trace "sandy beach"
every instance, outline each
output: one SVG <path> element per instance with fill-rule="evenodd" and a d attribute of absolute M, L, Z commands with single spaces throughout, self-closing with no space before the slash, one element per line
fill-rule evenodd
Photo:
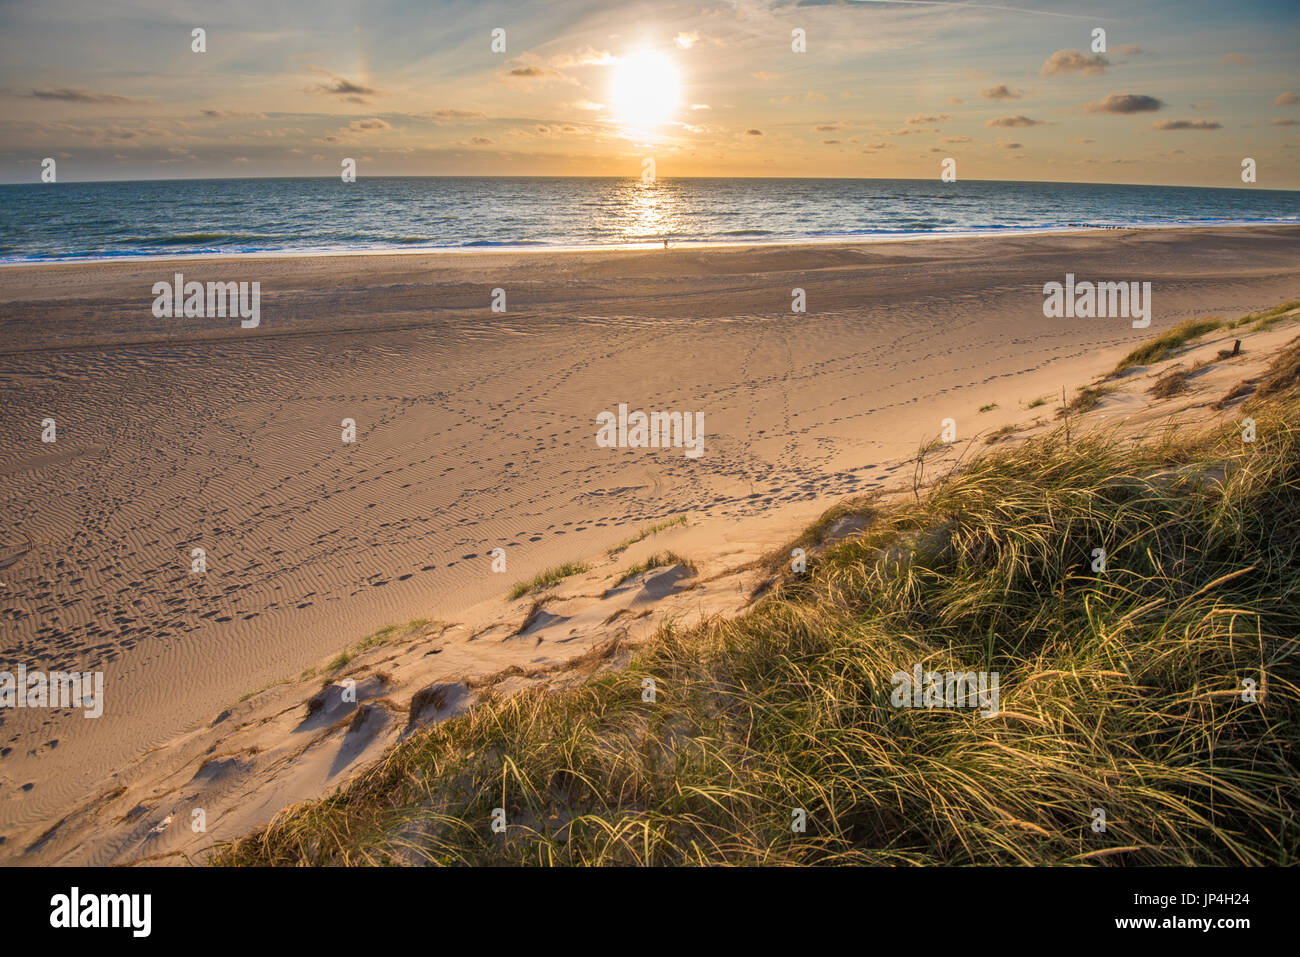
<path fill-rule="evenodd" d="M 1075 392 L 1135 345 L 1188 318 L 1264 309 L 1300 295 L 1300 227 L 1126 230 L 918 242 L 617 251 L 240 258 L 15 266 L 0 270 L 0 384 L 7 414 L 0 418 L 1 668 L 103 670 L 105 714 L 89 720 L 73 709 L 18 709 L 0 715 L 0 860 L 111 862 L 150 856 L 134 822 L 86 846 L 88 801 L 123 800 L 135 807 L 171 773 L 187 784 L 212 756 L 273 751 L 265 739 L 232 743 L 220 719 L 244 696 L 315 666 L 384 626 L 428 618 L 409 632 L 412 683 L 560 666 L 600 649 L 611 613 L 652 625 L 627 609 L 672 598 L 658 611 L 690 617 L 741 607 L 751 581 L 685 592 L 674 581 L 649 584 L 612 612 L 607 591 L 562 615 L 563 628 L 530 617 L 493 631 L 510 586 L 564 561 L 609 565 L 608 551 L 649 524 L 685 517 L 671 545 L 709 568 L 742 569 L 840 499 L 909 482 L 906 460 L 953 419 L 958 449 L 1029 415 L 1034 400 Z M 1151 326 L 1135 329 L 1127 318 L 1045 319 L 1043 283 L 1079 279 L 1151 282 Z M 260 325 L 245 329 L 236 318 L 155 318 L 152 287 L 178 273 L 187 280 L 261 283 Z M 596 441 L 598 415 L 627 408 L 702 414 L 702 455 L 671 448 L 601 448 Z M 405 729 L 395 726 L 317 764 L 293 786 L 243 801 L 217 836 L 231 837 L 289 803 L 331 788 Z M 287 735 L 302 731 L 301 693 L 290 687 L 256 713 L 264 725 L 279 714 Z M 73 816 L 86 826 L 51 835 L 51 827 Z M 44 419 L 56 421 L 57 442 L 41 442 Z M 194 548 L 205 550 L 206 572 L 191 573 Z M 806 313 L 790 311 L 794 289 L 806 296 Z M 342 441 L 344 419 L 354 420 L 356 442 Z M 504 549 L 506 571 L 493 571 L 493 549 Z M 506 312 L 490 308 L 499 288 Z"/>

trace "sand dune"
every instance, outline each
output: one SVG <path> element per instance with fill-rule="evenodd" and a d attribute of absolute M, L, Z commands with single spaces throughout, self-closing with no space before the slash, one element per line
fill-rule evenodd
<path fill-rule="evenodd" d="M 1186 318 L 1216 312 L 1233 316 L 1298 296 L 1300 228 L 1254 227 L 855 245 L 585 253 L 460 254 L 51 265 L 0 269 L 0 382 L 8 414 L 0 418 L 0 667 L 104 669 L 108 704 L 99 720 L 66 711 L 17 710 L 0 716 L 0 858 L 66 857 L 65 839 L 36 840 L 69 813 L 85 825 L 87 800 L 165 780 L 186 798 L 243 810 L 224 825 L 232 832 L 294 799 L 315 795 L 405 731 L 401 698 L 442 683 L 419 710 L 441 717 L 474 699 L 467 677 L 571 664 L 610 639 L 609 616 L 672 613 L 735 610 L 748 595 L 735 581 L 699 600 L 677 577 L 606 598 L 608 561 L 591 574 L 596 597 L 573 596 L 527 627 L 499 611 L 507 587 L 561 561 L 592 559 L 654 520 L 690 515 L 682 540 L 714 571 L 733 573 L 840 497 L 899 484 L 905 460 L 951 416 L 962 440 L 1024 418 L 1031 400 L 1088 382 L 1131 346 Z M 293 684 L 236 706 L 240 696 L 303 671 L 383 626 L 420 617 L 461 627 L 422 626 L 358 697 L 366 712 L 326 698 L 306 723 Z M 1142 331 L 1122 319 L 1044 319 L 1042 284 L 1065 275 L 1153 282 L 1154 322 Z M 261 326 L 246 330 L 230 319 L 155 319 L 150 309 L 152 284 L 179 271 L 192 279 L 262 282 Z M 705 454 L 693 460 L 677 449 L 600 449 L 594 440 L 596 415 L 618 406 L 704 413 Z M 176 849 L 127 823 L 80 858 L 104 862 Z M 274 787 L 264 772 L 276 761 L 311 767 Z M 508 312 L 490 313 L 491 289 L 506 289 Z M 806 290 L 808 313 L 790 313 L 792 288 Z M 192 548 L 206 550 L 207 573 L 190 574 Z M 56 419 L 58 442 L 39 441 L 44 418 Z M 505 549 L 507 572 L 492 572 L 492 549 Z M 356 420 L 357 442 L 340 441 L 345 418 Z M 302 746 L 347 719 L 316 749 Z"/>

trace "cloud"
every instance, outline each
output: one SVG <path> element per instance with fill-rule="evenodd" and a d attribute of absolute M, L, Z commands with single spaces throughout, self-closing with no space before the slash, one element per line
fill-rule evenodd
<path fill-rule="evenodd" d="M 940 142 L 952 144 L 962 144 L 976 142 L 970 137 L 962 135 L 958 136 L 945 137 Z"/>
<path fill-rule="evenodd" d="M 1248 55 L 1235 52 L 1224 54 L 1220 61 L 1220 65 L 1239 66 L 1246 66 L 1254 63 L 1253 58 Z"/>
<path fill-rule="evenodd" d="M 1051 54 L 1040 69 L 1040 75 L 1044 77 L 1075 73 L 1089 76 L 1103 74 L 1110 62 L 1101 54 L 1086 55 L 1077 50 L 1060 49 Z"/>
<path fill-rule="evenodd" d="M 947 105 L 959 105 L 963 103 L 962 98 L 957 96 L 951 96 L 946 100 Z"/>
<path fill-rule="evenodd" d="M 576 54 L 563 54 L 552 57 L 550 61 L 551 65 L 560 68 L 591 66 L 610 66 L 617 62 L 617 58 L 608 51 L 597 51 L 589 46 Z"/>
<path fill-rule="evenodd" d="M 394 131 L 394 127 L 384 120 L 377 118 L 368 118 L 354 121 L 347 126 L 338 130 L 333 134 L 323 138 L 324 142 L 338 143 L 354 141 L 356 137 L 378 132 Z"/>
<path fill-rule="evenodd" d="M 986 99 L 995 100 L 1019 99 L 1023 97 L 1023 91 L 1013 89 L 1004 84 L 982 90 L 980 95 Z"/>
<path fill-rule="evenodd" d="M 754 128 L 750 128 L 745 131 L 745 135 L 754 136 L 760 136 L 764 135 L 762 131 Z"/>
<path fill-rule="evenodd" d="M 696 32 L 683 32 L 676 35 L 674 42 L 679 49 L 690 49 L 693 45 L 699 41 L 699 34 Z"/>
<path fill-rule="evenodd" d="M 480 146 L 494 145 L 494 141 L 489 138 L 481 136 L 474 136 L 468 141 L 469 145 Z"/>
<path fill-rule="evenodd" d="M 55 131 L 68 135 L 89 137 L 96 141 L 104 143 L 133 141 L 143 137 L 163 137 L 168 135 L 166 131 L 157 128 L 116 126 L 109 127 L 76 125 L 59 123 L 35 124 L 37 129 Z"/>
<path fill-rule="evenodd" d="M 832 123 L 819 125 L 813 129 L 817 132 L 835 132 L 842 128 L 842 124 L 837 121 Z"/>
<path fill-rule="evenodd" d="M 439 119 L 466 119 L 485 118 L 486 114 L 479 112 L 444 108 L 431 111 L 430 116 Z"/>
<path fill-rule="evenodd" d="M 1148 95 L 1128 94 L 1111 94 L 1101 100 L 1084 104 L 1084 109 L 1090 112 L 1096 112 L 1120 114 L 1155 111 L 1161 109 L 1165 104 L 1157 98 Z"/>
<path fill-rule="evenodd" d="M 710 110 L 711 106 L 707 104 L 692 104 L 689 108 L 693 111 Z"/>
<path fill-rule="evenodd" d="M 1290 118 L 1274 118 L 1269 122 L 1274 126 L 1290 126 L 1297 125 L 1297 120 Z"/>
<path fill-rule="evenodd" d="M 335 94 L 372 95 L 377 92 L 375 89 L 366 87 L 341 78 L 336 80 L 333 85 L 323 84 L 321 85 L 327 92 Z"/>
<path fill-rule="evenodd" d="M 1023 144 L 1019 142 L 1012 142 L 1003 140 L 999 140 L 997 144 L 1000 148 L 1008 150 L 1017 150 L 1023 148 Z"/>
<path fill-rule="evenodd" d="M 1017 114 L 1012 116 L 995 118 L 988 121 L 985 126 L 992 127 L 1030 127 L 1039 125 L 1043 125 L 1043 121 L 1035 120 L 1025 116 Z"/>
<path fill-rule="evenodd" d="M 1128 44 L 1119 45 L 1111 47 L 1109 52 L 1120 55 L 1139 55 L 1145 51 L 1139 46 Z"/>
<path fill-rule="evenodd" d="M 578 80 L 557 70 L 548 68 L 533 54 L 524 54 L 508 63 L 506 70 L 500 74 L 499 79 L 504 82 L 528 85 L 535 83 L 547 83 L 558 81 L 574 85 L 580 85 Z"/>
<path fill-rule="evenodd" d="M 1273 105 L 1280 106 L 1295 104 L 1300 99 L 1295 92 L 1285 92 L 1280 94 L 1272 101 Z"/>
<path fill-rule="evenodd" d="M 841 145 L 842 141 L 837 139 L 825 139 L 821 141 L 823 145 Z"/>
<path fill-rule="evenodd" d="M 774 73 L 767 71 L 759 71 L 751 74 L 752 78 L 763 80 L 772 80 L 781 78 L 781 74 Z"/>
<path fill-rule="evenodd" d="M 547 76 L 558 76 L 559 74 L 555 71 L 546 69 L 533 65 L 525 65 L 510 69 L 506 75 L 510 77 L 527 78 L 535 78 Z"/>
<path fill-rule="evenodd" d="M 910 125 L 927 125 L 946 120 L 951 118 L 951 114 L 941 114 L 937 115 L 918 115 L 910 117 L 905 122 Z"/>
<path fill-rule="evenodd" d="M 67 87 L 48 89 L 32 89 L 29 95 L 37 99 L 96 104 L 122 104 L 143 102 L 112 94 L 103 94 Z"/>
<path fill-rule="evenodd" d="M 261 119 L 265 118 L 265 114 L 254 112 L 249 113 L 236 111 L 209 109 L 203 109 L 202 114 L 205 118 L 215 119 L 238 118 L 257 118 Z"/>
<path fill-rule="evenodd" d="M 134 139 L 142 136 L 161 137 L 167 135 L 163 130 L 147 128 L 113 127 L 104 132 L 104 138 L 112 140 L 123 140 Z"/>
<path fill-rule="evenodd" d="M 1158 130 L 1211 130 L 1220 129 L 1222 125 L 1217 122 L 1208 120 L 1166 120 L 1154 122 L 1153 127 Z"/>
<path fill-rule="evenodd" d="M 351 81 L 344 77 L 322 70 L 317 70 L 330 76 L 333 82 L 318 84 L 317 89 L 327 94 L 341 96 L 351 102 L 363 103 L 368 102 L 363 98 L 369 96 L 380 95 L 380 91 Z"/>

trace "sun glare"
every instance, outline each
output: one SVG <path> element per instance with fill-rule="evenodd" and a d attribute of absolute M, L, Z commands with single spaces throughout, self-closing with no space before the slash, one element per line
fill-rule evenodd
<path fill-rule="evenodd" d="M 671 120 L 676 114 L 681 99 L 681 76 L 674 62 L 665 55 L 649 51 L 642 51 L 620 59 L 614 69 L 611 88 L 612 112 L 615 119 L 622 123 L 640 130 L 651 130 Z"/>

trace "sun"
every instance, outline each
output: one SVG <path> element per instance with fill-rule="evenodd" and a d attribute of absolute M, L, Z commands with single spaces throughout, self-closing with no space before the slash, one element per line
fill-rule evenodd
<path fill-rule="evenodd" d="M 669 121 L 676 115 L 681 100 L 681 75 L 675 63 L 665 55 L 650 51 L 641 51 L 619 59 L 613 70 L 611 90 L 612 117 L 622 123 L 640 130 L 651 130 Z"/>

